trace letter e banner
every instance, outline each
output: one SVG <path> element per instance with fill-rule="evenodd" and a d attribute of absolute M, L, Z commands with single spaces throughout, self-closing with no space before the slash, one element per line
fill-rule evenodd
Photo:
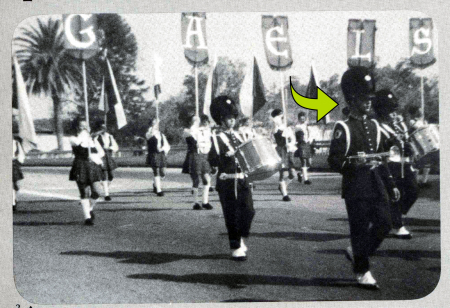
<path fill-rule="evenodd" d="M 267 59 L 270 67 L 275 70 L 284 70 L 290 68 L 293 62 L 292 54 L 288 32 L 288 18 L 285 16 L 272 16 L 266 15 L 262 17 L 262 23 L 263 41 Z"/>

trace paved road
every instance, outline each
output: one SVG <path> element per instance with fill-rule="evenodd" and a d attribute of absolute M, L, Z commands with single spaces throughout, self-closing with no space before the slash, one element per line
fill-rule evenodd
<path fill-rule="evenodd" d="M 417 299 L 430 294 L 438 284 L 441 267 L 439 177 L 433 176 L 431 188 L 421 191 L 421 197 L 411 211 L 406 223 L 415 236 L 410 242 L 388 238 L 372 260 L 373 273 L 383 289 L 377 292 L 360 289 L 354 283 L 350 265 L 343 255 L 343 249 L 349 245 L 348 226 L 344 204 L 340 197 L 340 176 L 335 174 L 312 174 L 313 185 L 307 186 L 295 182 L 290 186 L 292 202 L 282 202 L 278 191 L 276 177 L 257 184 L 254 196 L 256 212 L 251 237 L 248 241 L 249 257 L 247 262 L 234 262 L 229 259 L 228 241 L 217 193 L 212 194 L 213 211 L 192 211 L 189 177 L 181 174 L 179 169 L 172 169 L 164 181 L 166 196 L 161 199 L 150 192 L 151 176 L 148 168 L 122 168 L 117 170 L 112 189 L 113 202 L 100 202 L 96 208 L 96 224 L 92 227 L 84 227 L 75 182 L 68 182 L 68 168 L 45 168 L 26 168 L 20 196 L 19 210 L 14 216 L 14 273 L 18 291 L 27 301 L 40 304 L 181 303 L 256 301 L 378 300 Z"/>

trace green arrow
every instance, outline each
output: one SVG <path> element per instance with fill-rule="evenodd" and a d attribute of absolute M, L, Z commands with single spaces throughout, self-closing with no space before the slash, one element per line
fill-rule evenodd
<path fill-rule="evenodd" d="M 296 92 L 294 88 L 291 79 L 290 80 L 291 93 L 295 102 L 301 107 L 312 110 L 317 110 L 317 123 L 319 121 L 336 107 L 339 105 L 330 97 L 317 86 L 317 98 L 308 98 L 301 95 Z"/>

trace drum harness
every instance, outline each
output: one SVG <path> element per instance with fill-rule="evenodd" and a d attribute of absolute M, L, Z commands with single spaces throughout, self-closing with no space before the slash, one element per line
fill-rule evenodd
<path fill-rule="evenodd" d="M 222 173 L 219 178 L 219 179 L 223 180 L 230 179 L 234 179 L 234 189 L 236 200 L 238 195 L 237 193 L 237 189 L 238 179 L 243 179 L 245 178 L 245 174 L 241 172 L 242 173 L 238 173 L 237 170 L 239 163 L 236 156 L 234 157 L 235 161 L 235 172 L 234 174 L 230 174 Z M 219 135 L 221 139 L 231 152 L 232 151 L 236 151 L 232 145 L 231 145 L 229 140 L 225 133 L 220 131 Z M 214 146 L 218 154 L 220 160 L 220 149 L 218 144 L 216 132 L 214 130 L 212 133 Z M 235 136 L 238 140 L 242 141 L 240 137 L 233 131 L 232 130 L 232 134 L 235 134 Z"/>

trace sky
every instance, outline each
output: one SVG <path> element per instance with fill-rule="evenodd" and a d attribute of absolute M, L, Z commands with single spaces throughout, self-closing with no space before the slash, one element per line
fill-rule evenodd
<path fill-rule="evenodd" d="M 375 54 L 378 60 L 378 67 L 393 65 L 409 55 L 409 18 L 428 17 L 419 12 L 407 11 L 334 12 L 316 11 L 314 12 L 292 12 L 238 13 L 206 13 L 206 38 L 210 62 L 216 56 L 220 57 L 225 56 L 233 60 L 238 60 L 249 64 L 254 55 L 258 62 L 265 87 L 272 88 L 273 84 L 280 85 L 281 81 L 279 72 L 271 70 L 267 62 L 263 42 L 261 23 L 262 15 L 282 15 L 288 17 L 290 42 L 292 51 L 293 65 L 283 73 L 285 80 L 294 75 L 301 83 L 308 83 L 311 61 L 314 60 L 316 77 L 319 81 L 324 80 L 335 74 L 341 75 L 347 68 L 347 28 L 349 19 L 376 19 Z M 147 86 L 153 86 L 153 60 L 155 52 L 164 61 L 161 68 L 162 82 L 161 86 L 162 90 L 161 100 L 177 95 L 183 90 L 183 80 L 185 75 L 192 74 L 192 67 L 185 58 L 181 38 L 181 13 L 144 14 L 122 15 L 135 35 L 138 44 L 137 75 L 146 81 Z M 48 117 L 52 109 L 48 103 L 32 103 L 38 99 L 32 97 L 31 104 L 35 106 L 32 111 L 35 118 Z M 428 75 L 438 75 L 437 64 L 417 73 Z M 437 34 L 439 25 L 434 24 L 434 53 L 438 59 Z M 18 27 L 34 23 L 37 18 L 29 18 Z M 148 92 L 146 99 L 153 100 L 153 91 Z"/>

